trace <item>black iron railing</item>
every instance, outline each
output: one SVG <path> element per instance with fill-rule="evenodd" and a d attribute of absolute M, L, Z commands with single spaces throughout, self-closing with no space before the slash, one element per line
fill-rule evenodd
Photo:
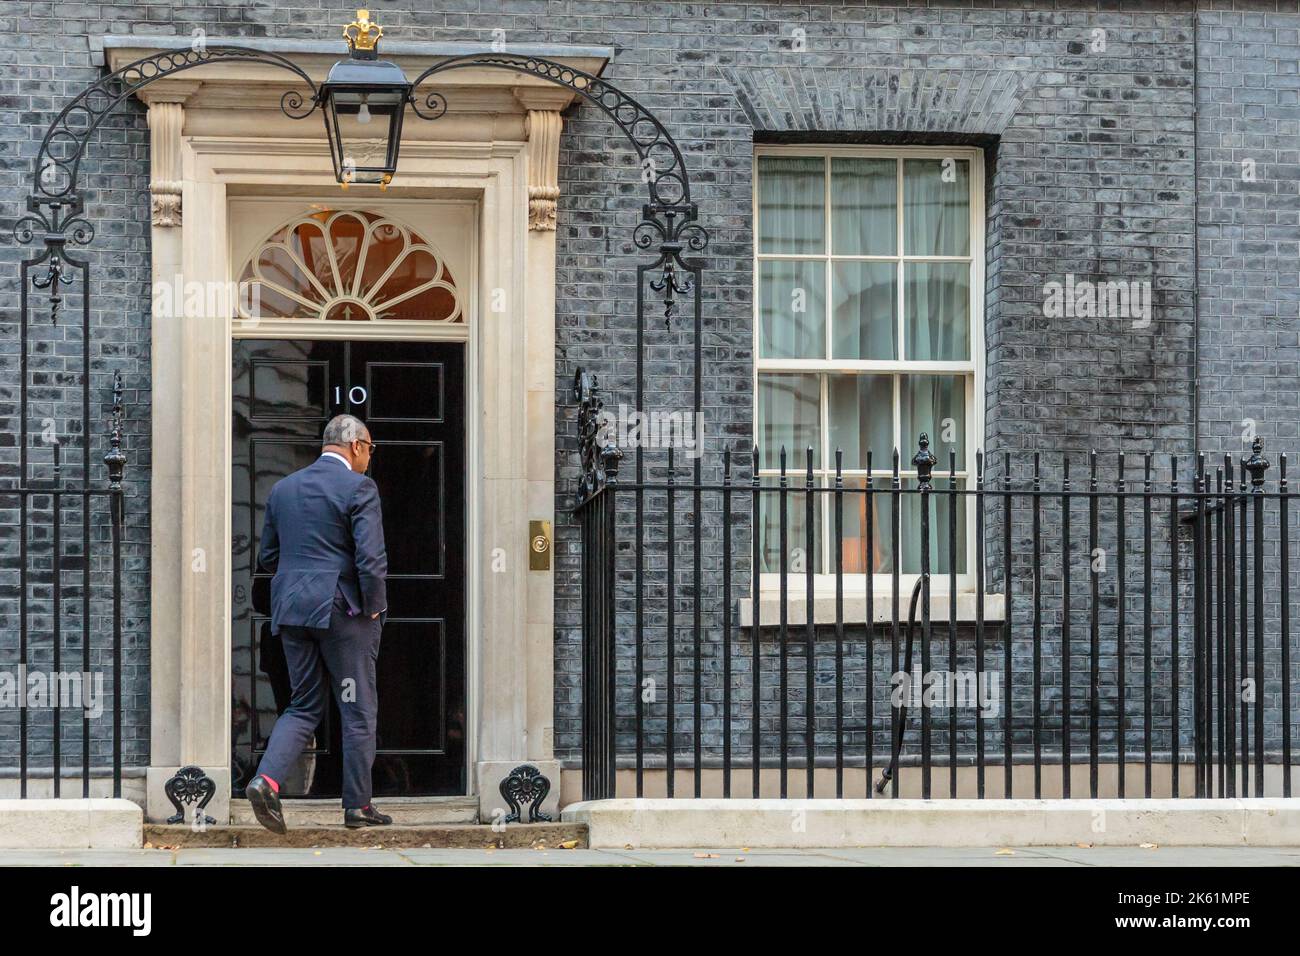
<path fill-rule="evenodd" d="M 92 796 L 92 779 L 108 778 L 113 797 L 122 797 L 123 642 L 122 559 L 125 454 L 122 449 L 123 392 L 121 376 L 115 376 L 106 466 L 108 481 L 104 486 L 90 480 L 89 455 L 84 446 L 79 478 L 67 479 L 61 444 L 53 442 L 48 477 L 40 477 L 41 467 L 33 466 L 25 483 L 0 487 L 0 506 L 12 514 L 8 572 L 12 586 L 3 590 L 7 626 L 0 642 L 7 664 L 6 706 L 17 709 L 16 728 L 7 720 L 2 739 L 7 753 L 0 770 L 0 787 L 17 776 L 17 796 L 64 796 L 64 779 L 81 780 L 80 796 Z M 31 794 L 33 779 L 49 785 Z M 23 473 L 29 474 L 24 444 Z M 107 670 L 109 688 L 101 687 Z"/>
<path fill-rule="evenodd" d="M 728 453 L 712 482 L 679 482 L 673 448 L 662 451 L 662 480 L 623 484 L 609 467 L 584 484 L 576 511 L 582 546 L 584 798 L 634 796 L 1017 797 L 1290 796 L 1292 760 L 1290 508 L 1283 455 L 1275 487 L 1267 487 L 1262 447 L 1213 469 L 1207 461 L 1091 455 L 1082 481 L 1064 458 L 1048 474 L 1046 455 L 1024 462 L 978 456 L 974 473 L 964 479 L 953 456 L 941 471 L 923 434 L 909 474 L 894 453 L 888 476 L 846 476 L 838 460 L 832 476 L 818 478 L 809 449 L 803 468 L 762 477 L 756 450 L 741 477 Z M 583 474 L 620 453 L 596 438 L 599 401 L 587 396 Z"/>

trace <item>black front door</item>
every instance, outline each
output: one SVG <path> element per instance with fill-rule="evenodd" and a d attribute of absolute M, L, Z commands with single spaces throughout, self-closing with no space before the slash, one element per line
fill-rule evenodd
<path fill-rule="evenodd" d="M 373 790 L 377 796 L 466 793 L 465 742 L 465 536 L 464 345 L 442 343 L 237 340 L 233 349 L 233 636 L 233 786 L 237 796 L 255 770 L 276 719 L 290 701 L 290 683 L 279 638 L 269 633 L 269 576 L 256 567 L 266 497 L 276 480 L 316 460 L 325 422 L 344 411 L 366 420 L 376 445 L 370 471 L 380 490 L 388 561 L 388 615 L 378 658 L 379 713 Z M 341 748 L 337 708 L 334 704 L 282 793 L 288 796 L 339 797 Z"/>

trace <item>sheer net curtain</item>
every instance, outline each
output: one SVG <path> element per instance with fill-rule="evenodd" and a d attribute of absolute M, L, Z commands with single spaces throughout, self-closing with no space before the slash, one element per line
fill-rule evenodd
<path fill-rule="evenodd" d="M 813 258 L 766 259 L 759 263 L 758 288 L 760 307 L 759 353 L 765 358 L 812 359 L 823 357 L 825 336 L 824 263 Z M 784 157 L 759 160 L 759 251 L 786 256 L 811 256 L 823 253 L 825 226 L 823 160 L 818 157 Z M 796 477 L 790 483 L 797 488 L 806 463 L 805 449 L 812 445 L 820 456 L 820 383 L 817 374 L 783 373 L 761 375 L 758 384 L 758 427 L 761 469 L 779 469 L 783 447 L 787 471 Z M 761 528 L 764 572 L 780 571 L 780 500 L 766 494 L 762 500 Z M 795 493 L 787 499 L 787 570 L 806 541 L 804 495 Z M 765 476 L 763 485 L 776 486 L 779 480 Z M 819 456 L 813 465 L 821 467 Z"/>
<path fill-rule="evenodd" d="M 898 289 L 896 260 L 839 258 L 853 256 L 897 256 L 897 160 L 885 158 L 830 157 L 832 343 L 831 360 L 898 360 Z M 867 470 L 869 450 L 873 469 L 889 468 L 893 446 L 894 376 L 875 373 L 828 373 L 827 381 L 830 469 L 834 467 L 834 449 L 842 449 L 845 469 Z M 845 498 L 844 533 L 840 556 L 846 573 L 893 570 L 889 531 L 892 527 L 892 502 L 885 496 L 872 497 L 872 551 L 866 554 L 867 498 L 859 494 Z M 845 479 L 846 487 L 864 488 L 866 479 L 855 477 Z"/>
<path fill-rule="evenodd" d="M 820 157 L 769 157 L 759 162 L 759 252 L 787 256 L 817 256 L 825 254 L 825 203 L 824 160 Z M 825 261 L 813 259 L 768 259 L 761 262 L 759 281 L 763 324 L 761 344 L 762 356 L 770 358 L 823 358 L 825 354 Z"/>
<path fill-rule="evenodd" d="M 970 357 L 969 327 L 970 255 L 969 161 L 907 159 L 903 161 L 904 225 L 904 337 L 905 359 L 912 361 L 967 361 Z M 955 455 L 959 471 L 965 468 L 965 376 L 928 374 L 903 376 L 900 387 L 902 447 L 909 448 L 921 431 L 928 433 L 941 470 L 948 471 L 951 453 Z M 935 496 L 930 531 L 932 570 L 948 571 L 952 559 L 948 531 L 950 517 L 958 521 L 958 571 L 964 571 L 964 505 L 959 497 L 956 516 L 951 516 L 948 496 Z M 911 539 L 920 534 L 920 501 L 913 496 L 906 501 L 911 515 L 904 515 Z M 915 549 L 907 555 L 904 571 L 920 572 L 920 558 Z M 911 257 L 961 257 L 956 261 L 917 261 Z M 946 489 L 946 479 L 935 484 Z"/>

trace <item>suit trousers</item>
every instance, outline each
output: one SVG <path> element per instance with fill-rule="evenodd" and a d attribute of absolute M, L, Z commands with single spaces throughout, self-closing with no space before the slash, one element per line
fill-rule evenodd
<path fill-rule="evenodd" d="M 276 722 L 257 772 L 280 783 L 286 777 L 325 715 L 331 690 L 341 714 L 343 758 L 342 805 L 345 809 L 368 806 L 372 793 L 372 771 L 376 749 L 377 710 L 376 667 L 383 621 L 362 615 L 349 616 L 344 598 L 336 591 L 328 629 L 281 625 L 280 633 L 292 689 L 292 700 Z"/>

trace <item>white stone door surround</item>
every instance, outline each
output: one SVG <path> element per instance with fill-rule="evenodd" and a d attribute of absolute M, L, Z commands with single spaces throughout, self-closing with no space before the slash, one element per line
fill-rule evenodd
<path fill-rule="evenodd" d="M 554 208 L 561 111 L 576 95 L 544 80 L 500 70 L 453 70 L 436 79 L 450 109 L 432 123 L 408 114 L 397 175 L 388 191 L 354 186 L 344 192 L 335 184 L 320 116 L 293 122 L 279 111 L 280 96 L 296 79 L 288 70 L 232 61 L 207 64 L 142 88 L 151 130 L 152 262 L 155 302 L 152 329 L 151 765 L 148 774 L 147 817 L 161 821 L 173 812 L 162 787 L 181 765 L 199 765 L 218 786 L 207 814 L 228 823 L 231 755 L 230 514 L 231 341 L 236 335 L 260 333 L 233 322 L 230 310 L 186 301 L 177 314 L 156 291 L 179 276 L 186 289 L 229 288 L 243 263 L 231 261 L 231 211 L 245 197 L 299 198 L 309 204 L 467 200 L 477 209 L 477 267 L 467 328 L 467 441 L 469 497 L 467 675 L 469 777 L 485 820 L 503 803 L 496 789 L 501 776 L 523 761 L 538 765 L 552 779 L 552 805 L 559 792 L 559 767 L 553 756 L 553 573 L 528 570 L 528 520 L 554 521 Z M 317 81 L 346 51 L 341 41 L 228 40 L 289 56 Z M 383 52 L 412 76 L 442 58 L 489 49 L 481 44 L 385 43 Z M 104 50 L 109 67 L 189 43 L 189 37 L 105 37 Z M 602 48 L 537 47 L 509 51 L 544 56 L 598 75 L 613 51 Z M 403 338 L 423 333 L 379 328 L 364 331 L 351 323 L 346 335 Z M 306 323 L 302 338 L 338 335 L 340 331 Z"/>

